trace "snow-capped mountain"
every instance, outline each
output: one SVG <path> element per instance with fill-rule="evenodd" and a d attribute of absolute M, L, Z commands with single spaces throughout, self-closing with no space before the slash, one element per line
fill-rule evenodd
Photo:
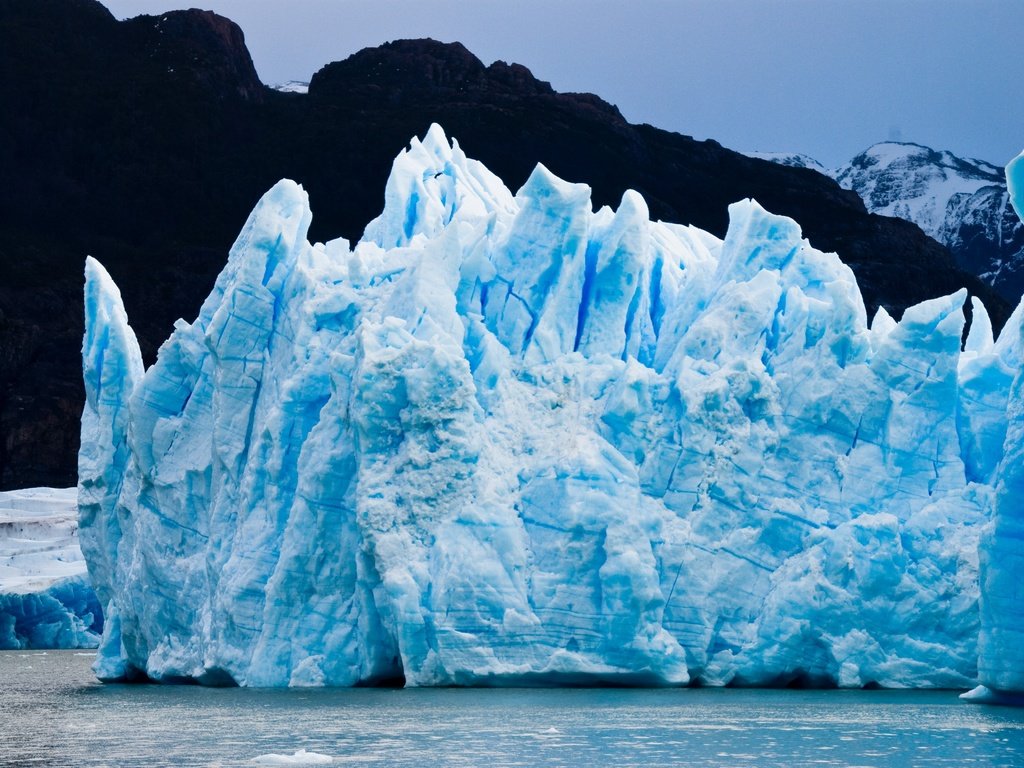
<path fill-rule="evenodd" d="M 945 151 L 938 151 L 912 143 L 883 142 L 876 144 L 854 157 L 849 163 L 834 170 L 831 174 L 841 185 L 858 193 L 872 212 L 903 218 L 917 223 L 926 233 L 940 240 L 949 229 L 950 202 L 954 204 L 952 211 L 963 214 L 962 203 L 987 187 L 999 187 L 1005 192 L 1003 169 L 981 160 L 963 159 Z"/>
<path fill-rule="evenodd" d="M 841 185 L 858 193 L 872 212 L 906 219 L 918 224 L 924 231 L 950 248 L 963 268 L 978 275 L 1011 301 L 1018 299 L 1024 290 L 1024 226 L 1011 207 L 1002 168 L 984 161 L 959 157 L 947 151 L 938 151 L 912 143 L 885 142 L 874 145 L 831 174 Z"/>
<path fill-rule="evenodd" d="M 959 157 L 948 151 L 938 151 L 915 143 L 883 142 L 872 146 L 841 167 L 829 170 L 809 156 L 790 152 L 748 152 L 750 156 L 793 167 L 810 168 L 833 178 L 843 187 L 857 192 L 871 213 L 901 218 L 915 223 L 927 234 L 950 248 L 962 269 L 977 275 L 1013 304 L 1024 294 L 1024 226 L 1010 205 L 1002 167 L 981 160 Z"/>
<path fill-rule="evenodd" d="M 309 81 L 292 80 L 287 82 L 271 85 L 271 89 L 285 93 L 291 93 L 304 94 L 308 93 L 309 85 Z"/>

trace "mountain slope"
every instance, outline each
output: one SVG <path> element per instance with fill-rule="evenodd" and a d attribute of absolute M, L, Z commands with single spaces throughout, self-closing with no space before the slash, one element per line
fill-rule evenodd
<path fill-rule="evenodd" d="M 237 25 L 208 11 L 180 11 L 119 22 L 92 0 L 0 0 L 0 165 L 14 182 L 0 189 L 0 487 L 73 484 L 83 393 L 78 366 L 82 332 L 82 265 L 88 253 L 100 259 L 119 283 L 147 364 L 177 317 L 193 317 L 224 262 L 238 224 L 265 191 L 284 176 L 302 183 L 318 203 L 311 238 L 356 237 L 382 207 L 384 181 L 395 153 L 435 121 L 516 189 L 540 161 L 561 177 L 591 185 L 594 205 L 616 204 L 627 187 L 643 193 L 654 218 L 693 224 L 722 237 L 729 203 L 752 196 L 770 211 L 796 218 L 815 247 L 837 252 L 856 272 L 870 311 L 881 304 L 898 316 L 908 305 L 966 287 L 986 302 L 998 327 L 1009 307 L 978 280 L 957 270 L 950 253 L 910 223 L 869 214 L 857 196 L 811 170 L 786 168 L 646 125 L 629 125 L 613 106 L 590 94 L 559 94 L 520 65 L 497 62 L 487 67 L 460 44 L 404 40 L 360 52 L 315 74 L 307 94 L 279 92 L 260 84 Z"/>

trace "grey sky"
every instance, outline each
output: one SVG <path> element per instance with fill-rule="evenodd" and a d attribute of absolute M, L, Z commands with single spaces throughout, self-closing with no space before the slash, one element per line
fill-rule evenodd
<path fill-rule="evenodd" d="M 828 166 L 838 165 L 874 142 L 897 137 L 1003 165 L 1024 148 L 1024 0 L 502 0 L 192 0 L 108 0 L 105 4 L 119 18 L 199 5 L 234 19 L 243 29 L 260 76 L 269 83 L 308 79 L 321 65 L 394 38 L 423 37 L 462 42 L 486 63 L 499 59 L 523 64 L 560 91 L 591 91 L 616 104 L 627 118 L 747 150 L 805 152 Z"/>

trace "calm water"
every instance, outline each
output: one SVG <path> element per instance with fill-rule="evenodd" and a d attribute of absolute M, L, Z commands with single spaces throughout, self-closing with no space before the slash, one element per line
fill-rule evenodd
<path fill-rule="evenodd" d="M 334 757 L 332 764 L 382 766 L 772 766 L 1024 766 L 1024 710 L 961 704 L 953 692 L 836 691 L 532 689 L 490 690 L 253 690 L 188 687 L 100 685 L 90 675 L 91 656 L 73 652 L 1 652 L 0 657 L 0 766 L 252 766 L 255 757 L 272 753 L 291 755 L 301 749 Z"/>

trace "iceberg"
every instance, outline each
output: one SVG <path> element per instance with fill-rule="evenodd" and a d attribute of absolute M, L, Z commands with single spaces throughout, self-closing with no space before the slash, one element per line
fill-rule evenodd
<path fill-rule="evenodd" d="M 589 187 L 560 180 L 540 165 L 516 194 L 435 126 L 396 158 L 381 213 L 358 243 L 306 241 L 311 214 L 304 189 L 287 179 L 274 186 L 254 208 L 197 319 L 177 322 L 152 368 L 144 369 L 116 287 L 95 260 L 86 265 L 85 386 L 80 473 L 81 541 L 106 617 L 97 676 L 257 686 L 616 684 L 971 686 L 979 681 L 979 538 L 1013 473 L 1006 466 L 1021 449 L 1020 412 L 1021 310 L 996 340 L 979 301 L 965 345 L 964 291 L 909 308 L 898 323 L 882 308 L 869 323 L 853 273 L 835 255 L 816 251 L 794 222 L 746 200 L 733 204 L 724 241 L 693 227 L 651 221 L 643 197 L 628 190 L 617 209 L 592 209 Z"/>
<path fill-rule="evenodd" d="M 94 648 L 98 644 L 103 625 L 102 611 L 88 579 L 86 565 L 78 541 L 78 518 L 76 506 L 77 489 L 29 488 L 16 491 L 0 492 L 0 650 L 67 648 Z"/>

